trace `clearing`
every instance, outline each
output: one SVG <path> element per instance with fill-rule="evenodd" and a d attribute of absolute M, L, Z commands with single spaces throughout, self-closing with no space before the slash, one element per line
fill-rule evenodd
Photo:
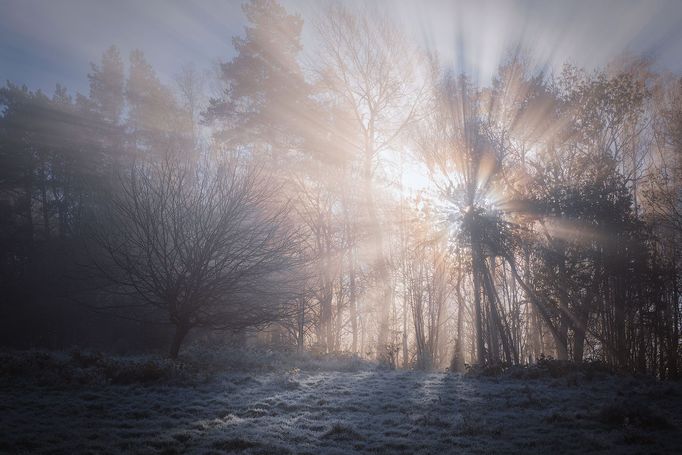
<path fill-rule="evenodd" d="M 658 383 L 652 380 L 603 375 L 589 379 L 577 375 L 556 378 L 516 379 L 506 376 L 485 378 L 443 373 L 426 373 L 367 369 L 350 372 L 292 370 L 272 373 L 223 373 L 193 384 L 165 383 L 115 385 L 110 383 L 54 384 L 14 376 L 3 378 L 0 390 L 0 452 L 15 453 L 294 453 L 518 453 L 671 453 L 682 449 L 682 388 L 680 383 Z"/>

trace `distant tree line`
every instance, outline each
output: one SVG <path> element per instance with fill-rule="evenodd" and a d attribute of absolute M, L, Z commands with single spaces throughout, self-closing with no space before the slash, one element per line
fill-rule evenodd
<path fill-rule="evenodd" d="M 501 62 L 490 84 L 479 86 L 413 45 L 392 21 L 375 13 L 355 13 L 335 4 L 313 26 L 316 48 L 307 53 L 300 40 L 304 22 L 273 0 L 253 0 L 243 6 L 249 23 L 243 36 L 233 38 L 236 56 L 218 67 L 210 94 L 206 77 L 185 66 L 170 86 L 161 82 L 140 51 L 132 52 L 127 65 L 113 46 L 89 72 L 90 93 L 71 95 L 59 84 L 52 96 L 7 82 L 0 92 L 0 249 L 2 344 L 62 346 L 96 341 L 98 328 L 114 331 L 106 342 L 124 336 L 139 337 L 139 346 L 157 343 L 138 324 L 166 323 L 173 331 L 158 331 L 174 358 L 191 329 L 254 330 L 274 345 L 324 353 L 343 351 L 373 357 L 394 367 L 462 370 L 466 364 L 521 364 L 549 356 L 569 361 L 600 360 L 619 368 L 670 378 L 679 377 L 682 242 L 682 78 L 655 72 L 647 59 L 626 55 L 591 73 L 569 65 L 554 75 L 538 69 L 529 55 L 511 53 Z M 409 168 L 425 168 L 433 190 L 409 191 Z M 109 314 L 138 322 L 127 324 L 111 321 Z"/>

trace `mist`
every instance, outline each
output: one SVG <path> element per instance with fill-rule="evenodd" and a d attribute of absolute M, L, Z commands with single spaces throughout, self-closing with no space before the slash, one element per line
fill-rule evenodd
<path fill-rule="evenodd" d="M 0 380 L 3 384 L 0 425 L 13 431 L 0 437 L 0 451 L 11 453 L 268 453 L 599 452 L 673 452 L 680 444 L 682 169 L 682 38 L 678 29 L 682 10 L 676 2 L 396 2 L 196 1 L 186 2 L 0 2 L 0 208 Z"/>

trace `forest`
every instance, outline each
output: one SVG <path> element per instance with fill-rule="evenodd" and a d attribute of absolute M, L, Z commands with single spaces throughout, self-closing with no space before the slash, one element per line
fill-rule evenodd
<path fill-rule="evenodd" d="M 206 71 L 184 64 L 171 79 L 160 77 L 142 50 L 102 49 L 101 59 L 83 70 L 89 88 L 84 94 L 57 83 L 52 94 L 9 80 L 0 89 L 0 374 L 5 386 L 0 422 L 17 432 L 0 438 L 0 453 L 74 453 L 70 434 L 92 417 L 100 430 L 123 415 L 130 431 L 87 438 L 86 453 L 321 453 L 546 452 L 574 434 L 568 452 L 668 453 L 682 447 L 679 437 L 682 358 L 682 76 L 657 65 L 649 56 L 626 52 L 594 69 L 566 62 L 557 71 L 537 62 L 532 49 L 509 46 L 490 80 L 455 71 L 441 56 L 417 44 L 388 13 L 331 2 L 309 23 L 275 0 L 251 0 L 241 5 L 248 23 L 232 40 L 234 54 Z M 42 418 L 35 407 L 54 384 L 68 384 L 45 405 L 65 412 Z M 317 423 L 313 404 L 343 408 L 344 390 L 353 397 L 351 411 L 324 410 Z M 80 415 L 77 406 L 87 393 L 97 406 Z M 529 429 L 510 435 L 516 410 Z M 416 418 L 404 394 L 419 389 Z M 26 434 L 53 435 L 39 445 Z M 620 406 L 617 396 L 645 397 Z M 188 427 L 173 436 L 157 428 Z M 139 397 L 124 405 L 116 402 L 129 393 Z M 378 416 L 363 427 L 365 410 Z M 386 398 L 362 398 L 362 389 Z M 132 428 L 148 428 L 148 434 L 132 435 Z M 172 425 L 161 417 L 181 413 Z M 185 390 L 187 382 L 211 385 Z M 452 423 L 447 414 L 460 405 Z M 507 445 L 493 443 L 501 434 Z"/>

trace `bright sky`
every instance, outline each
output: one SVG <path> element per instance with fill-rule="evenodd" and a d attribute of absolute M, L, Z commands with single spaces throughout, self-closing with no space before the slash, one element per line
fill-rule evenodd
<path fill-rule="evenodd" d="M 486 80 L 507 48 L 518 43 L 534 52 L 539 62 L 553 69 L 567 60 L 592 69 L 627 50 L 657 57 L 658 66 L 682 74 L 682 0 L 594 0 L 590 1 L 526 0 L 399 1 L 370 1 L 378 9 L 385 9 L 397 18 L 420 45 L 438 51 L 446 62 L 457 65 L 474 76 Z M 74 90 L 87 91 L 87 74 L 90 62 L 96 62 L 107 47 L 115 43 L 125 53 L 134 48 L 141 48 L 164 80 L 169 81 L 182 65 L 193 62 L 200 68 L 207 68 L 215 61 L 229 59 L 233 54 L 230 37 L 243 33 L 245 18 L 237 0 L 0 0 L 0 80 L 10 80 L 51 91 L 57 81 Z M 301 14 L 308 22 L 320 8 L 321 2 L 312 0 L 284 0 L 283 4 L 291 11 Z M 308 50 L 315 46 L 308 26 L 303 37 Z M 353 0 L 347 4 L 352 8 L 360 7 L 361 1 Z"/>

